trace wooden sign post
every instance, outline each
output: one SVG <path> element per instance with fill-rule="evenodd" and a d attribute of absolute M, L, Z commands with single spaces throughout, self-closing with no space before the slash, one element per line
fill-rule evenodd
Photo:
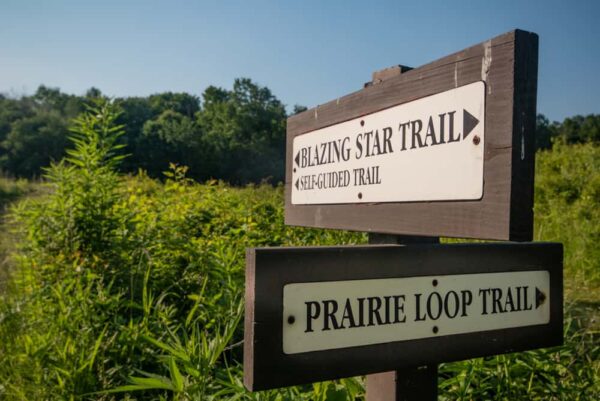
<path fill-rule="evenodd" d="M 385 372 L 366 375 L 366 401 L 435 401 L 438 397 L 438 365 L 433 363 L 425 366 L 412 367 Z M 393 235 L 377 234 L 371 233 L 369 236 L 369 244 L 376 244 L 412 245 L 417 244 L 439 244 L 439 238 L 435 237 L 416 237 Z M 373 84 L 380 82 L 374 75 Z"/>
<path fill-rule="evenodd" d="M 415 69 L 399 66 L 374 73 L 373 80 L 358 91 L 287 119 L 285 221 L 288 225 L 367 231 L 371 245 L 351 247 L 250 249 L 247 254 L 244 359 L 244 384 L 252 391 L 367 374 L 367 401 L 434 400 L 437 396 L 437 363 L 562 344 L 562 248 L 561 244 L 509 243 L 439 245 L 439 236 L 531 242 L 533 230 L 534 137 L 536 109 L 538 37 L 518 29 Z"/>

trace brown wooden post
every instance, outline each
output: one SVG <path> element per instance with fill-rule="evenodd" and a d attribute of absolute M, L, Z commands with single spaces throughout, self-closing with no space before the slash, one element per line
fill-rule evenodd
<path fill-rule="evenodd" d="M 372 73 L 372 80 L 364 84 L 364 87 L 375 85 L 385 80 L 411 70 L 414 68 L 402 65 L 397 65 L 395 66 L 389 67 Z"/>
<path fill-rule="evenodd" d="M 366 382 L 366 401 L 432 401 L 437 400 L 438 390 L 437 383 L 438 369 L 437 365 L 430 365 L 420 367 L 403 369 L 375 374 L 367 375 Z M 393 235 L 369 233 L 369 244 L 426 244 L 439 243 L 439 237 L 425 237 Z"/>
<path fill-rule="evenodd" d="M 437 400 L 437 377 L 438 369 L 436 364 L 422 367 L 403 369 L 375 374 L 367 375 L 366 388 L 366 401 L 428 401 Z M 369 244 L 408 244 L 439 243 L 439 237 L 426 237 L 393 235 L 369 233 Z M 412 69 L 410 66 L 397 65 L 373 73 L 371 82 L 365 84 L 365 87 L 378 84 L 391 77 L 399 75 Z"/>

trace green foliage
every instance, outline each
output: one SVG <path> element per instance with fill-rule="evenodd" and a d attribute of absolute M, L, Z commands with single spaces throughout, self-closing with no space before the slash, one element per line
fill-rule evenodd
<path fill-rule="evenodd" d="M 123 212 L 116 207 L 119 197 L 118 191 L 120 179 L 114 170 L 123 156 L 115 154 L 122 146 L 115 143 L 122 134 L 122 127 L 113 125 L 117 116 L 112 105 L 104 100 L 97 100 L 93 106 L 88 106 L 88 112 L 75 120 L 71 138 L 74 148 L 67 151 L 68 156 L 61 162 L 49 168 L 46 177 L 54 187 L 55 195 L 27 209 L 22 209 L 20 217 L 28 228 L 27 236 L 29 249 L 46 253 L 59 252 L 70 261 L 74 258 L 88 261 L 92 258 L 97 258 L 94 263 L 108 263 L 98 257 L 106 251 L 111 254 L 126 241 L 123 234 L 124 224 Z M 27 224 L 35 220 L 35 225 Z"/>
<path fill-rule="evenodd" d="M 571 285 L 579 289 L 600 289 L 600 212 L 600 146 L 592 144 L 568 145 L 557 143 L 552 151 L 545 151 L 537 154 L 535 193 L 535 240 L 541 240 L 563 242 L 565 251 L 565 273 L 571 280 Z"/>
<path fill-rule="evenodd" d="M 6 206 L 11 202 L 28 193 L 32 192 L 33 186 L 27 180 L 21 179 L 14 180 L 6 177 L 0 176 L 0 211 L 3 211 Z"/>
<path fill-rule="evenodd" d="M 598 143 L 600 140 L 600 115 L 592 115 L 584 116 L 579 115 L 565 119 L 558 130 L 558 136 L 566 143 L 572 144 L 577 143 Z"/>
<path fill-rule="evenodd" d="M 535 147 L 537 149 L 550 149 L 552 145 L 553 138 L 557 135 L 557 128 L 556 124 L 550 124 L 549 120 L 542 114 L 538 114 L 536 120 Z"/>
<path fill-rule="evenodd" d="M 171 163 L 162 184 L 142 173 L 130 178 L 115 172 L 123 160 L 121 145 L 125 135 L 116 104 L 98 99 L 74 124 L 71 150 L 62 162 L 52 165 L 46 173 L 52 193 L 24 201 L 12 211 L 19 240 L 10 284 L 0 296 L 0 398 L 10 400 L 133 400 L 347 400 L 364 398 L 363 382 L 358 378 L 255 393 L 245 392 L 241 380 L 242 302 L 246 248 L 259 246 L 364 244 L 365 234 L 286 227 L 283 222 L 283 186 L 257 185 L 235 188 L 216 180 L 201 185 L 188 178 L 188 168 Z M 598 236 L 598 149 L 592 144 L 573 146 L 555 144 L 555 150 L 539 153 L 537 170 L 536 239 L 564 241 L 566 252 L 565 275 L 568 282 L 588 282 L 587 299 L 568 304 L 564 347 L 442 365 L 440 372 L 441 399 L 464 400 L 486 399 L 593 400 L 600 396 L 598 329 L 598 246 L 581 238 Z M 231 93 L 213 88 L 214 107 L 228 109 Z"/>
<path fill-rule="evenodd" d="M 189 175 L 197 180 L 220 179 L 236 184 L 257 183 L 267 179 L 274 183 L 282 181 L 286 114 L 284 106 L 266 87 L 261 87 L 248 79 L 235 79 L 232 91 L 209 86 L 203 94 L 204 108 L 198 97 L 185 93 L 166 92 L 145 97 L 131 97 L 116 100 L 124 112 L 118 116 L 118 123 L 123 125 L 123 134 L 118 141 L 127 146 L 132 155 L 119 166 L 121 172 L 135 172 L 143 168 L 151 177 L 162 178 L 162 172 L 172 162 L 189 166 Z M 62 159 L 68 143 L 68 121 L 84 109 L 86 104 L 103 95 L 99 89 L 92 88 L 83 96 L 67 95 L 54 88 L 41 85 L 34 95 L 15 99 L 0 95 L 0 170 L 19 177 L 37 177 L 50 162 Z"/>
<path fill-rule="evenodd" d="M 558 142 L 568 144 L 576 144 L 587 143 L 598 144 L 600 141 L 600 115 L 592 114 L 585 116 L 578 115 L 565 119 L 562 123 L 554 122 L 550 123 L 548 119 L 543 115 L 539 114 L 536 121 L 536 136 L 535 140 L 537 149 L 552 149 L 553 143 Z"/>
<path fill-rule="evenodd" d="M 600 394 L 600 351 L 598 325 L 593 321 L 599 317 L 598 311 L 589 308 L 585 310 L 571 306 L 567 311 L 567 317 L 565 321 L 565 346 L 526 352 L 473 359 L 462 362 L 440 365 L 440 391 L 442 400 L 566 400 L 596 400 Z"/>
<path fill-rule="evenodd" d="M 139 399 L 175 398 L 200 400 L 208 394 L 216 394 L 225 399 L 231 396 L 262 399 L 268 395 L 252 395 L 240 390 L 241 332 L 240 324 L 245 247 L 313 243 L 333 244 L 363 241 L 365 236 L 339 232 L 287 228 L 283 224 L 282 187 L 259 186 L 232 188 L 217 181 L 199 186 L 185 176 L 187 168 L 172 165 L 163 185 L 143 175 L 126 179 L 114 172 L 121 160 L 119 138 L 122 134 L 115 105 L 100 99 L 75 122 L 72 137 L 74 146 L 65 160 L 48 168 L 47 179 L 54 190 L 49 196 L 27 200 L 13 212 L 20 230 L 20 241 L 11 289 L 0 300 L 0 395 L 6 399 L 110 399 L 128 397 Z M 286 394 L 287 399 L 297 399 L 301 389 L 291 389 L 271 394 Z M 343 390 L 329 387 L 327 391 L 341 394 Z"/>
<path fill-rule="evenodd" d="M 283 169 L 285 142 L 285 130 L 286 112 L 281 102 L 274 97 L 268 88 L 256 86 L 250 79 L 236 79 L 232 92 L 210 86 L 204 93 L 204 110 L 199 115 L 199 123 L 204 136 L 203 143 L 208 151 L 204 153 L 205 159 L 214 173 L 213 177 L 220 178 L 232 183 L 260 182 L 264 178 L 278 183 L 283 180 Z"/>
<path fill-rule="evenodd" d="M 64 154 L 68 132 L 67 128 L 69 119 L 77 115 L 82 108 L 82 99 L 75 96 L 67 95 L 54 88 L 49 88 L 41 85 L 33 96 L 14 99 L 0 96 L 0 169 L 9 174 L 20 177 L 32 177 L 41 175 L 41 167 L 48 166 L 51 161 L 60 160 Z"/>
<path fill-rule="evenodd" d="M 0 145 L 4 151 L 0 159 L 0 163 L 5 171 L 16 172 L 23 176 L 31 177 L 39 174 L 40 167 L 48 165 L 52 160 L 60 160 L 63 156 L 66 143 L 67 127 L 63 118 L 53 112 L 45 113 L 45 112 L 17 120 L 12 124 L 11 128 Z"/>

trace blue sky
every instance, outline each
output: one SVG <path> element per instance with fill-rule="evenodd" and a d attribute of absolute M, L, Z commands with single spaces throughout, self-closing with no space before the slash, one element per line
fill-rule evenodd
<path fill-rule="evenodd" d="M 540 37 L 538 111 L 555 121 L 577 114 L 600 113 L 600 1 L 585 0 L 579 1 L 362 1 L 223 1 L 33 0 L 0 0 L 0 92 L 14 95 L 31 94 L 41 84 L 58 87 L 69 93 L 83 94 L 92 85 L 112 96 L 146 95 L 163 91 L 185 91 L 199 96 L 209 84 L 230 88 L 235 77 L 248 77 L 269 88 L 286 105 L 302 104 L 311 107 L 360 89 L 373 71 L 397 64 L 418 66 L 516 28 L 536 32 Z"/>

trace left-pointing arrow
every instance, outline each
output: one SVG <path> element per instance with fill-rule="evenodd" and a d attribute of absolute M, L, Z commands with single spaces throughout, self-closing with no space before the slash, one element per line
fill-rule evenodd
<path fill-rule="evenodd" d="M 299 162 L 300 152 L 298 152 L 294 159 L 298 167 L 300 167 Z"/>
<path fill-rule="evenodd" d="M 299 190 L 299 179 L 297 179 L 295 183 L 296 189 Z"/>

